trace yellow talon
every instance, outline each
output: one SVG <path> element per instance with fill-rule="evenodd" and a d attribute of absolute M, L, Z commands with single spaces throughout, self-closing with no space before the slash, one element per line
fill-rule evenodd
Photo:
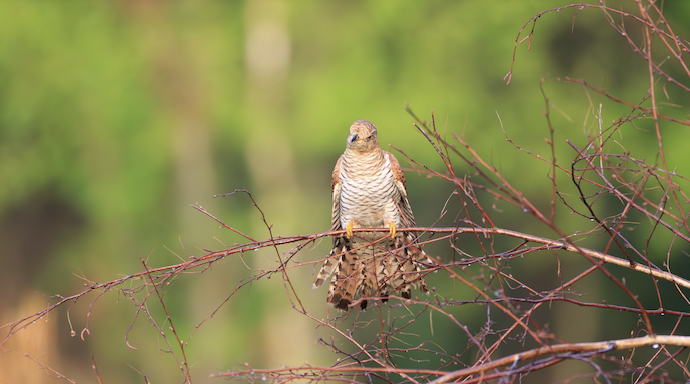
<path fill-rule="evenodd" d="M 353 235 L 354 221 L 349 221 L 346 227 L 346 232 L 347 238 L 351 238 Z"/>
<path fill-rule="evenodd" d="M 396 235 L 396 226 L 394 222 L 392 221 L 390 221 L 389 224 L 389 230 L 391 237 L 392 238 L 394 239 Z"/>

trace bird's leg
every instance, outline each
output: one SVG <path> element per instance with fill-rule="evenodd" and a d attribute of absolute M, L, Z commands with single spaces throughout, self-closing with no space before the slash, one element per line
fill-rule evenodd
<path fill-rule="evenodd" d="M 346 234 L 348 239 L 352 237 L 353 235 L 353 231 L 355 223 L 354 221 L 349 221 L 346 227 Z"/>
<path fill-rule="evenodd" d="M 392 239 L 395 239 L 396 233 L 396 226 L 394 222 L 392 221 L 390 221 L 389 224 L 389 232 Z"/>

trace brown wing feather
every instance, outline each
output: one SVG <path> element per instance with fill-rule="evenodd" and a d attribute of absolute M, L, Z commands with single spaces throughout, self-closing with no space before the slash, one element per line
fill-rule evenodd
<path fill-rule="evenodd" d="M 332 173 L 331 181 L 332 201 L 332 211 L 331 230 L 339 230 L 343 229 L 341 224 L 340 215 L 341 208 L 340 207 L 341 182 L 340 179 L 340 167 L 342 159 L 342 155 L 338 160 L 334 169 Z"/>
<path fill-rule="evenodd" d="M 317 288 L 333 273 L 336 268 L 340 269 L 342 254 L 348 250 L 347 239 L 339 237 L 333 237 L 333 248 L 328 257 L 325 261 L 314 282 L 313 288 Z M 332 223 L 331 230 L 338 230 L 342 229 L 340 218 L 340 195 L 341 187 L 339 175 L 342 156 L 338 160 L 332 174 L 331 182 L 332 198 Z"/>
<path fill-rule="evenodd" d="M 397 159 L 389 152 L 383 150 L 384 156 L 386 156 L 390 163 L 397 189 L 400 193 L 400 199 L 397 203 L 403 219 L 403 223 L 408 227 L 412 227 L 416 226 L 415 220 L 408 200 L 406 188 L 406 180 L 401 166 Z"/>

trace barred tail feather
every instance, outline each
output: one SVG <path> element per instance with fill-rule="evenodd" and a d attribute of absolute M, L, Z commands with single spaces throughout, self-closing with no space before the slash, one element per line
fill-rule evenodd
<path fill-rule="evenodd" d="M 354 301 L 354 297 L 360 281 L 361 271 L 356 253 L 343 253 L 340 257 L 337 267 L 331 281 L 327 298 L 327 302 L 333 305 L 340 310 L 347 310 L 350 304 Z"/>
<path fill-rule="evenodd" d="M 340 311 L 347 311 L 357 296 L 362 298 L 361 309 L 367 309 L 367 297 L 378 297 L 385 303 L 390 292 L 396 292 L 405 299 L 412 299 L 411 288 L 419 289 L 425 293 L 429 292 L 424 277 L 424 269 L 422 263 L 433 263 L 427 254 L 415 244 L 415 239 L 408 234 L 401 234 L 395 238 L 395 242 L 385 242 L 374 245 L 367 240 L 355 238 L 340 237 L 335 239 L 333 248 L 325 261 L 314 282 L 314 288 L 323 284 L 328 277 L 332 275 L 326 301 Z"/>
<path fill-rule="evenodd" d="M 342 254 L 348 251 L 348 241 L 344 238 L 336 238 L 332 249 L 329 254 L 328 258 L 326 259 L 313 284 L 313 289 L 317 288 L 323 284 L 333 272 L 336 267 L 339 263 L 341 258 L 341 254 Z"/>

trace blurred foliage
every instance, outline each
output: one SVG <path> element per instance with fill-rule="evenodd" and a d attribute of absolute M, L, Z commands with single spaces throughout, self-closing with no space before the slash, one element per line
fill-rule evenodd
<path fill-rule="evenodd" d="M 433 110 L 441 130 L 458 132 L 527 194 L 548 202 L 547 163 L 540 165 L 505 141 L 504 132 L 523 147 L 550 157 L 540 82 L 559 113 L 552 113 L 558 149 L 567 154 L 566 138 L 585 146 L 588 131 L 597 128 L 592 113 L 602 98 L 589 99 L 580 86 L 549 81 L 556 77 L 582 78 L 614 95 L 640 97 L 648 85 L 642 72 L 646 65 L 608 25 L 600 11 L 569 9 L 540 18 L 528 52 L 525 43 L 518 48 L 512 81 L 507 87 L 502 77 L 509 71 L 515 35 L 536 12 L 566 4 L 555 0 L 509 1 L 268 1 L 154 1 L 92 2 L 4 1 L 0 3 L 0 182 L 0 288 L 5 294 L 0 307 L 3 323 L 29 312 L 21 303 L 37 297 L 75 292 L 86 279 L 103 281 L 142 270 L 141 257 L 156 267 L 243 240 L 240 236 L 218 228 L 217 223 L 188 206 L 196 201 L 227 223 L 256 239 L 269 236 L 251 202 L 240 195 L 216 200 L 211 196 L 247 187 L 256 198 L 276 236 L 326 231 L 330 221 L 329 178 L 352 121 L 365 118 L 378 125 L 381 145 L 392 144 L 420 162 L 441 170 L 441 163 L 402 108 L 406 102 L 422 117 Z M 199 380 L 242 361 L 265 365 L 313 363 L 330 364 L 321 347 L 308 343 L 320 332 L 292 313 L 279 280 L 243 290 L 195 335 L 189 349 Z M 93 352 L 101 374 L 117 382 L 141 380 L 139 370 L 156 383 L 176 380 L 178 372 L 140 317 L 129 337 L 141 350 L 128 350 L 123 339 L 134 310 L 123 298 L 108 297 L 99 301 L 91 319 L 91 336 L 70 338 L 65 312 L 50 318 L 57 326 L 62 373 L 93 382 L 89 354 Z M 171 286 L 166 299 L 180 329 L 190 330 L 214 310 L 247 272 L 244 263 L 257 268 L 275 261 L 275 255 L 258 254 L 225 261 L 200 277 L 183 279 Z M 255 73 L 247 56 L 252 28 L 266 24 L 284 32 L 289 62 L 286 66 L 268 74 Z M 408 189 L 419 225 L 434 224 L 453 188 L 442 181 L 408 173 Z M 506 212 L 498 225 L 546 236 L 552 235 L 510 207 L 500 206 Z M 675 21 L 676 34 L 687 36 L 688 2 L 668 2 L 666 15 Z M 311 274 L 305 268 L 297 287 L 312 310 L 324 307 L 322 290 L 310 292 Z M 684 139 L 668 141 L 667 150 L 679 173 L 688 173 Z M 636 151 L 651 154 L 652 129 L 630 130 Z M 304 262 L 325 257 L 328 243 L 300 253 Z M 454 224 L 457 208 L 453 200 L 439 226 Z M 480 327 L 482 314 L 458 314 L 471 327 Z M 308 348 L 301 352 L 279 344 L 291 341 L 289 333 Z M 624 108 L 612 105 L 602 113 L 613 118 L 625 113 Z M 668 107 L 670 115 L 688 116 L 685 108 Z M 82 329 L 85 318 L 72 315 L 75 330 Z M 620 7 L 635 10 L 633 1 L 620 1 Z M 685 133 L 670 131 L 669 139 Z"/>

